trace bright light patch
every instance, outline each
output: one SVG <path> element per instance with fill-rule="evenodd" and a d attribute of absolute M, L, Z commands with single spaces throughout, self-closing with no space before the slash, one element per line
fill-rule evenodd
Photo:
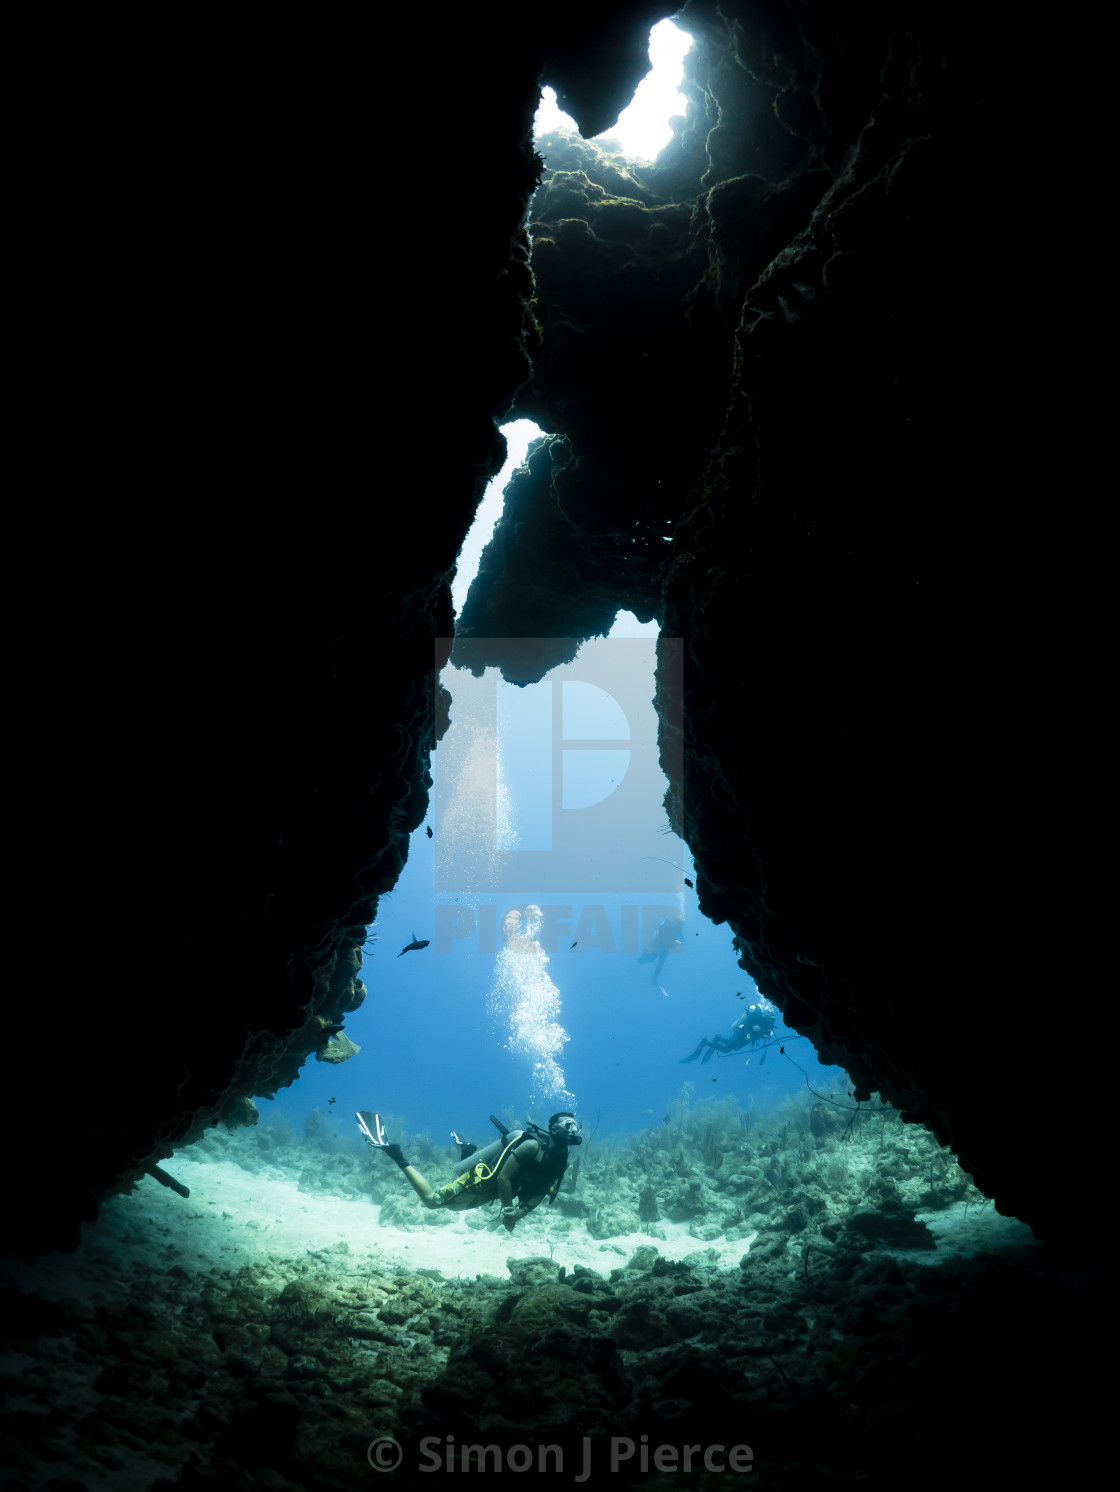
<path fill-rule="evenodd" d="M 557 129 L 576 132 L 577 128 L 576 121 L 559 107 L 555 90 L 549 86 L 542 91 L 541 102 L 535 115 L 534 128 L 534 139 L 539 140 L 550 131 Z"/>
<path fill-rule="evenodd" d="M 608 142 L 628 158 L 652 161 L 673 137 L 669 119 L 686 111 L 687 99 L 678 91 L 683 75 L 683 61 L 694 40 L 669 20 L 663 20 L 651 29 L 649 51 L 651 70 L 638 86 L 633 100 L 613 127 L 596 138 L 598 142 Z M 576 122 L 559 108 L 554 90 L 546 87 L 535 119 L 534 136 L 538 141 L 553 129 L 576 130 Z"/>
<path fill-rule="evenodd" d="M 618 612 L 614 623 L 609 634 L 610 638 L 629 637 L 658 637 L 660 628 L 657 621 L 653 620 L 647 623 L 640 623 L 634 615 L 629 610 L 623 610 Z"/>
<path fill-rule="evenodd" d="M 524 464 L 529 444 L 545 433 L 533 422 L 523 418 L 500 427 L 507 441 L 507 459 L 501 470 L 488 485 L 458 558 L 456 575 L 452 585 L 452 600 L 456 615 L 461 612 L 470 585 L 477 574 L 483 550 L 492 537 L 495 524 L 502 515 L 504 490 L 514 471 Z"/>

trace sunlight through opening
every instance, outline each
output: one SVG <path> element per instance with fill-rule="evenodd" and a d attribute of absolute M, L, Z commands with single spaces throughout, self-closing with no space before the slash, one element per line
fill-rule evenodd
<path fill-rule="evenodd" d="M 623 112 L 614 126 L 595 138 L 595 142 L 628 158 L 652 161 L 672 139 L 671 118 L 685 114 L 687 100 L 679 90 L 683 75 L 683 59 L 693 45 L 693 38 L 669 20 L 663 20 L 651 29 L 649 49 L 651 70 L 638 86 L 633 101 Z M 535 119 L 534 137 L 539 143 L 553 130 L 577 131 L 576 122 L 559 108 L 554 89 L 545 88 Z"/>
<path fill-rule="evenodd" d="M 490 481 L 459 555 L 456 574 L 452 584 L 452 601 L 457 617 L 461 612 L 471 583 L 477 574 L 482 553 L 492 537 L 495 525 L 502 515 L 505 489 L 514 472 L 524 464 L 529 445 L 545 433 L 532 420 L 520 419 L 499 427 L 507 442 L 507 458 L 499 473 Z"/>

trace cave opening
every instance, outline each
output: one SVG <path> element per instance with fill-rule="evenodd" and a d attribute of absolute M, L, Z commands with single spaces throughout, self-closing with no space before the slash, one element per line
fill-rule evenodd
<path fill-rule="evenodd" d="M 1097 1207 L 1106 1084 L 1064 1106 L 1038 1098 L 1051 1021 L 1031 1008 L 1050 879 L 1068 871 L 1031 842 L 1019 918 L 1001 911 L 1022 840 L 1000 830 L 999 797 L 1037 802 L 1055 763 L 1028 766 L 1045 654 L 1023 641 L 1041 577 L 1054 575 L 1063 504 L 1046 503 L 1045 556 L 1020 543 L 1043 429 L 1021 431 L 1040 367 L 1036 255 L 1023 238 L 1037 156 L 1016 139 L 1006 18 L 939 4 L 819 7 L 796 0 L 689 0 L 679 19 L 694 38 L 669 146 L 619 151 L 612 121 L 639 74 L 655 4 L 573 4 L 557 12 L 521 7 L 430 42 L 403 16 L 394 55 L 423 99 L 471 80 L 479 118 L 460 130 L 415 107 L 401 170 L 371 146 L 367 47 L 333 21 L 317 68 L 314 19 L 268 60 L 256 27 L 237 65 L 237 17 L 214 39 L 180 31 L 159 58 L 161 92 L 120 109 L 131 126 L 97 153 L 91 203 L 123 172 L 120 200 L 68 245 L 114 272 L 78 277 L 113 319 L 112 346 L 137 331 L 136 384 L 78 374 L 97 439 L 72 439 L 83 471 L 108 448 L 127 513 L 133 465 L 152 547 L 92 546 L 63 574 L 63 532 L 48 533 L 43 618 L 67 618 L 43 697 L 70 697 L 48 799 L 81 780 L 115 817 L 80 840 L 65 810 L 42 886 L 55 924 L 31 998 L 47 994 L 61 937 L 84 950 L 76 1000 L 20 1040 L 10 1126 L 0 1474 L 6 1492 L 349 1488 L 398 1448 L 406 1482 L 466 1440 L 560 1447 L 567 1481 L 616 1442 L 723 1447 L 747 1439 L 768 1486 L 923 1485 L 947 1470 L 978 1481 L 1069 1481 L 1107 1414 L 1100 1383 Z M 585 1141 L 552 1205 L 516 1222 L 422 1211 L 390 1160 L 360 1146 L 347 1109 L 375 1105 L 414 1166 L 441 1183 L 456 1160 L 448 1131 L 488 1138 L 481 1086 L 510 1109 L 578 1108 Z M 599 835 L 588 861 L 667 859 L 679 881 L 620 901 L 540 866 L 561 851 L 555 813 L 598 816 L 635 778 L 612 710 L 630 687 L 658 703 L 670 804 Z M 767 1053 L 690 1048 L 730 1026 L 722 1009 L 662 1041 L 696 925 L 691 891 L 737 964 L 715 966 L 689 1008 L 758 988 L 783 1020 Z M 516 414 L 546 432 L 515 468 L 487 563 L 470 584 L 464 539 L 497 454 L 495 424 Z M 840 1064 L 814 1094 L 751 1111 L 751 1089 L 717 1099 L 729 1072 L 766 1077 L 808 1043 Z M 652 641 L 681 641 L 687 665 L 580 677 L 602 640 L 610 659 Z M 440 825 L 441 754 L 483 774 L 460 824 Z M 529 122 L 544 79 L 584 129 L 549 128 L 540 189 Z M 85 938 L 67 916 L 94 861 L 111 905 Z M 532 873 L 481 893 L 475 861 L 536 855 Z M 423 449 L 406 502 L 381 477 Z M 1083 913 L 1049 967 L 1066 969 L 1091 925 Z M 84 650 L 97 662 L 83 713 L 72 666 Z M 82 369 L 98 341 L 78 334 L 58 364 Z M 131 802 L 154 830 L 130 843 L 121 822 Z M 169 62 L 191 60 L 190 87 L 175 91 Z M 506 950 L 506 978 L 471 979 Z M 96 138 L 101 98 L 72 138 Z"/>
<path fill-rule="evenodd" d="M 679 91 L 685 57 L 693 45 L 693 37 L 669 18 L 654 24 L 649 35 L 650 70 L 638 85 L 632 100 L 622 111 L 613 125 L 594 138 L 594 143 L 603 151 L 638 161 L 652 162 L 673 137 L 672 119 L 683 117 L 688 99 Z M 559 106 L 554 88 L 545 86 L 534 121 L 534 138 L 545 160 L 549 160 L 550 134 L 555 131 L 579 132 L 576 121 Z"/>

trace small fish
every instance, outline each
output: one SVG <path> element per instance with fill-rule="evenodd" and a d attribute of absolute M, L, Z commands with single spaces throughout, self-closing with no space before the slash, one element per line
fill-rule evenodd
<path fill-rule="evenodd" d="M 689 889 L 694 889 L 694 884 L 692 880 L 685 878 L 684 883 Z"/>
<path fill-rule="evenodd" d="M 433 830 L 429 824 L 426 828 L 426 835 L 430 840 L 433 836 Z"/>
<path fill-rule="evenodd" d="M 711 1081 L 714 1083 L 718 1081 L 718 1078 L 713 1077 Z"/>
<path fill-rule="evenodd" d="M 338 1100 L 334 1097 L 330 1097 L 328 1100 L 328 1106 L 334 1105 Z"/>
<path fill-rule="evenodd" d="M 417 951 L 429 946 L 430 940 L 418 940 L 414 932 L 412 933 L 412 941 L 402 949 L 398 957 L 402 956 L 409 951 Z"/>
<path fill-rule="evenodd" d="M 784 1044 L 780 1047 L 779 1051 L 779 1055 L 784 1055 L 784 1051 L 785 1049 Z"/>

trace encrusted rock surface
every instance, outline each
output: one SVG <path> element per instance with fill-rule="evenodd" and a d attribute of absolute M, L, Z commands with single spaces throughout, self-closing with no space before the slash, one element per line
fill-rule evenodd
<path fill-rule="evenodd" d="M 663 625 L 658 696 L 671 822 L 693 850 L 701 909 L 736 932 L 744 966 L 821 1053 L 946 1140 L 1000 1207 L 1057 1237 L 1069 1216 L 1037 1187 L 1033 1145 L 1008 1146 L 999 1088 L 980 1080 L 977 1053 L 996 1053 L 1013 1069 L 1035 1057 L 1030 970 L 1020 868 L 1031 859 L 1020 763 L 1035 739 L 1024 718 L 1022 670 L 1031 665 L 1031 532 L 1007 521 L 1007 484 L 1031 485 L 1021 412 L 1031 397 L 1018 268 L 1004 253 L 1021 169 L 1003 145 L 1010 99 L 1001 77 L 999 27 L 923 7 L 867 7 L 843 16 L 784 6 L 695 5 L 685 19 L 699 43 L 686 64 L 690 112 L 657 164 L 630 163 L 562 131 L 545 144 L 549 169 L 531 207 L 539 348 L 516 406 L 551 432 L 510 486 L 509 503 L 464 608 L 452 657 L 465 668 L 496 664 L 514 681 L 533 680 L 626 607 Z M 976 277 L 998 260 L 1004 288 L 977 306 Z M 1017 1014 L 998 996 L 1013 971 Z"/>
<path fill-rule="evenodd" d="M 75 1253 L 2 1271 L 0 1462 L 6 1492 L 85 1487 L 95 1492 L 268 1487 L 273 1492 L 353 1487 L 368 1476 L 372 1441 L 394 1440 L 403 1460 L 396 1482 L 421 1486 L 434 1465 L 462 1473 L 462 1446 L 486 1446 L 490 1457 L 556 1446 L 567 1484 L 586 1467 L 608 1474 L 612 1447 L 749 1446 L 765 1484 L 792 1490 L 830 1481 L 929 1485 L 951 1451 L 969 1470 L 1020 1481 L 1076 1466 L 1105 1391 L 1079 1345 L 1102 1284 L 1093 1267 L 1075 1271 L 1041 1244 L 1018 1242 L 927 1135 L 879 1109 L 844 1136 L 813 1137 L 803 1103 L 758 1122 L 724 1101 L 689 1104 L 685 1093 L 671 1122 L 628 1139 L 597 1144 L 577 1183 L 597 1213 L 604 1198 L 632 1196 L 640 1174 L 665 1203 L 685 1174 L 694 1178 L 719 1245 L 646 1234 L 598 1244 L 555 1211 L 541 1208 L 482 1255 L 483 1239 L 460 1233 L 435 1268 L 415 1262 L 432 1222 L 390 1165 L 313 1124 L 302 1138 L 276 1124 L 228 1133 L 219 1127 L 175 1158 L 196 1182 L 190 1206 L 153 1190 L 115 1199 Z M 939 1235 L 933 1252 L 912 1237 L 895 1253 L 882 1224 L 918 1210 Z M 1041 1403 L 1054 1436 L 1008 1433 Z M 638 1457 L 619 1468 L 618 1485 L 650 1485 Z M 690 1483 L 722 1486 L 697 1456 Z M 411 1138 L 425 1166 L 449 1157 Z M 388 1202 L 404 1195 L 409 1206 L 398 1217 Z"/>

